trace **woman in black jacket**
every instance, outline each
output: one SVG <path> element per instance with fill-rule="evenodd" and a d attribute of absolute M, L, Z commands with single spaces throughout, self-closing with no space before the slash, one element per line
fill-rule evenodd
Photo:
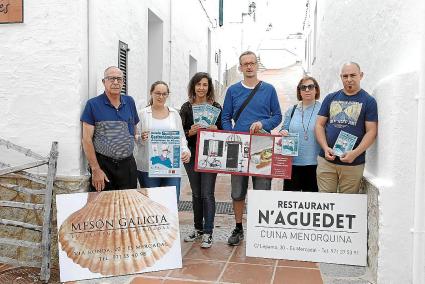
<path fill-rule="evenodd" d="M 191 79 L 188 85 L 188 101 L 182 105 L 180 112 L 182 120 L 183 127 L 191 154 L 190 162 L 185 165 L 192 191 L 192 196 L 194 219 L 194 231 L 183 239 L 187 242 L 195 241 L 202 238 L 201 247 L 206 248 L 211 247 L 213 241 L 212 236 L 214 225 L 215 209 L 216 211 L 214 191 L 217 173 L 211 173 L 195 172 L 195 154 L 197 139 L 197 133 L 200 128 L 205 127 L 194 123 L 192 106 L 204 104 L 209 104 L 220 109 L 220 114 L 215 125 L 211 125 L 206 128 L 211 129 L 221 129 L 221 107 L 218 103 L 214 101 L 214 89 L 210 75 L 208 73 L 198 72 Z"/>

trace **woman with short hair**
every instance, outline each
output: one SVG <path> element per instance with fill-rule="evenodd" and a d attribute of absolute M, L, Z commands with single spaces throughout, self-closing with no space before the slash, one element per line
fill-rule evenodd
<path fill-rule="evenodd" d="M 297 94 L 298 104 L 291 107 L 286 111 L 283 125 L 279 133 L 286 137 L 290 133 L 298 133 L 299 146 L 298 151 L 298 156 L 293 157 L 292 164 L 292 170 L 291 179 L 284 179 L 284 190 L 291 191 L 303 191 L 316 192 L 318 191 L 316 175 L 317 161 L 317 157 L 320 150 L 320 146 L 315 137 L 314 130 L 317 114 L 320 108 L 321 103 L 317 101 L 320 97 L 320 88 L 315 78 L 307 76 L 300 80 L 297 86 Z"/>

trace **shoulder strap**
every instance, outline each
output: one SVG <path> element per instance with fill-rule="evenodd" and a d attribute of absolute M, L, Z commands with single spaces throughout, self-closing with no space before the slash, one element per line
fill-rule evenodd
<path fill-rule="evenodd" d="M 233 118 L 235 125 L 238 119 L 239 119 L 240 115 L 244 109 L 248 104 L 255 94 L 259 88 L 260 84 L 261 86 L 262 81 L 259 81 L 259 82 L 251 92 L 250 94 L 238 110 Z"/>
<path fill-rule="evenodd" d="M 290 118 L 292 119 L 293 116 L 297 106 L 297 105 L 296 103 L 293 107 L 293 108 L 291 112 Z"/>

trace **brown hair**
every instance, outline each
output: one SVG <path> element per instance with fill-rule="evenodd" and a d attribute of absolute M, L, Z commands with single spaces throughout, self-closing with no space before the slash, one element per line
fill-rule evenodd
<path fill-rule="evenodd" d="M 251 51 L 246 51 L 242 53 L 239 57 L 239 64 L 241 64 L 241 58 L 244 56 L 249 55 L 253 55 L 256 59 L 257 62 L 257 57 L 255 53 Z"/>
<path fill-rule="evenodd" d="M 167 90 L 167 93 L 169 93 L 169 88 L 167 84 L 163 81 L 159 81 L 161 80 L 155 82 L 151 85 L 150 92 L 151 97 L 149 101 L 148 106 L 150 106 L 154 103 L 153 102 L 152 94 L 154 90 L 157 85 L 162 85 L 166 86 Z"/>
<path fill-rule="evenodd" d="M 300 88 L 303 83 L 304 82 L 308 80 L 309 80 L 313 81 L 315 88 L 316 92 L 315 97 L 316 100 L 320 98 L 320 88 L 315 78 L 314 78 L 310 76 L 304 76 L 299 82 L 297 86 L 297 98 L 300 102 L 302 99 L 301 94 L 301 90 Z"/>
<path fill-rule="evenodd" d="M 195 74 L 194 74 L 190 81 L 189 80 L 188 89 L 188 98 L 190 103 L 194 102 L 196 96 L 195 89 L 196 84 L 200 82 L 205 77 L 208 81 L 208 86 L 207 97 L 207 101 L 213 103 L 215 99 L 214 94 L 214 88 L 211 77 L 208 73 L 204 72 L 199 72 Z"/>

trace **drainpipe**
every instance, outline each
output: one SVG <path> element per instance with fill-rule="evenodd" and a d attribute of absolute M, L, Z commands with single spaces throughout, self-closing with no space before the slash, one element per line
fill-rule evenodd
<path fill-rule="evenodd" d="M 88 68 L 88 84 L 87 97 L 88 99 L 97 95 L 97 84 L 95 60 L 94 56 L 95 52 L 95 30 L 94 32 L 95 27 L 94 20 L 95 9 L 95 5 L 94 0 L 88 0 L 87 3 L 87 40 L 88 56 L 87 60 Z"/>
<path fill-rule="evenodd" d="M 171 90 L 171 83 L 172 65 L 172 0 L 169 0 L 169 42 L 168 40 L 169 46 L 169 64 L 168 85 Z"/>
<path fill-rule="evenodd" d="M 413 284 L 424 284 L 425 280 L 424 270 L 425 264 L 424 257 L 425 259 L 425 237 L 425 205 L 425 163 L 424 159 L 425 155 L 425 80 L 425 28 L 425 20 L 422 20 L 421 45 L 422 43 L 421 56 L 422 57 L 419 76 L 419 93 L 417 98 L 418 104 L 417 135 L 417 139 L 416 143 L 417 147 L 416 160 L 415 185 L 415 193 L 414 197 L 415 203 L 414 217 L 413 240 L 413 260 L 412 264 Z M 424 10 L 424 3 L 422 7 Z"/>
<path fill-rule="evenodd" d="M 222 89 L 221 85 L 222 83 L 222 79 L 221 81 L 222 75 L 222 63 L 221 56 L 222 58 L 221 52 L 222 54 L 221 49 L 219 49 L 218 56 L 218 86 L 217 90 L 220 97 L 221 97 Z"/>
<path fill-rule="evenodd" d="M 86 77 L 86 100 L 87 100 L 96 95 L 96 77 L 94 61 L 94 42 L 93 38 L 94 32 L 94 0 L 87 0 L 85 4 L 86 6 L 86 20 L 84 24 L 86 25 L 86 53 L 83 55 L 86 56 L 86 60 L 84 63 L 86 64 L 85 69 L 82 74 Z M 88 174 L 87 169 L 87 160 L 82 150 L 80 152 L 80 172 L 83 176 Z M 82 137 L 82 126 L 80 129 L 80 137 Z M 80 106 L 80 111 L 82 111 L 83 105 Z M 84 5 L 83 1 L 81 5 Z"/>

